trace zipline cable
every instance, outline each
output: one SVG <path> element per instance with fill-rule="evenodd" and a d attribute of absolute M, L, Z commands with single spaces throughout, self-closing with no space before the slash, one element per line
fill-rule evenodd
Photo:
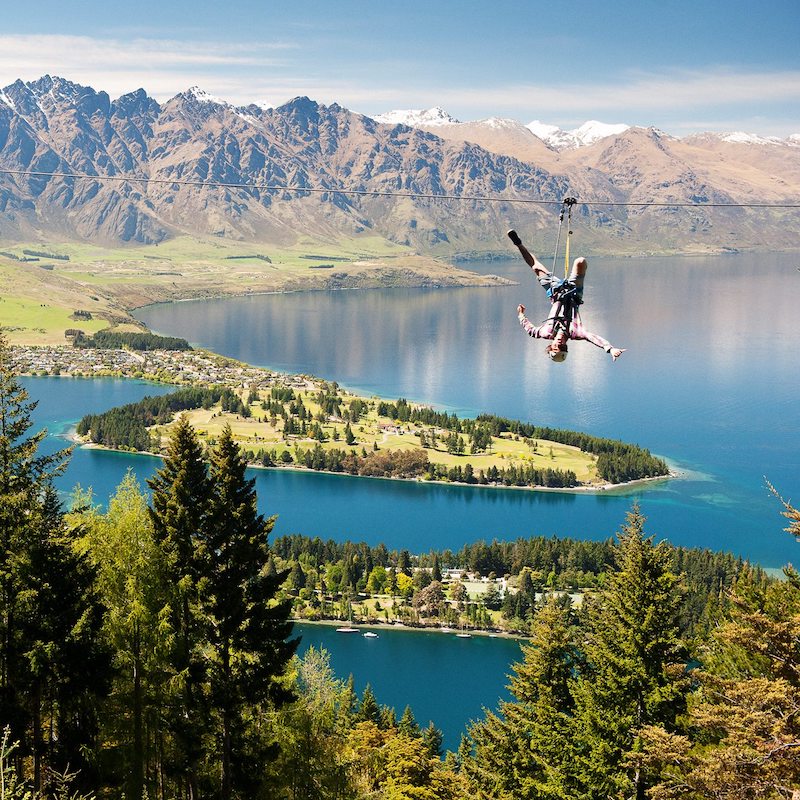
<path fill-rule="evenodd" d="M 6 175 L 81 180 L 187 186 L 202 188 L 221 188 L 250 190 L 340 194 L 364 196 L 487 202 L 538 205 L 561 205 L 564 200 L 548 199 L 513 198 L 478 195 L 455 195 L 428 193 L 348 189 L 337 187 L 324 188 L 250 183 L 236 183 L 128 176 L 93 175 L 77 173 L 54 173 L 35 171 L 0 169 L 0 174 Z M 800 208 L 800 203 L 753 203 L 721 202 L 613 201 L 571 198 L 577 205 L 596 206 L 658 207 L 753 208 L 793 209 Z"/>

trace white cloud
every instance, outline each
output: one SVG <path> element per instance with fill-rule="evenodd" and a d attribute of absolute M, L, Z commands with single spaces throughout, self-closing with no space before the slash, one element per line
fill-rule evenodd
<path fill-rule="evenodd" d="M 324 103 L 337 102 L 353 110 L 373 115 L 395 108 L 421 108 L 440 106 L 460 119 L 479 119 L 494 116 L 510 116 L 524 123 L 536 118 L 571 128 L 591 117 L 621 120 L 631 124 L 653 124 L 673 132 L 677 120 L 690 120 L 697 114 L 710 122 L 704 129 L 755 129 L 749 123 L 760 118 L 759 130 L 767 135 L 800 128 L 800 120 L 790 118 L 800 99 L 800 70 L 750 72 L 728 67 L 648 73 L 642 71 L 599 82 L 587 78 L 567 83 L 557 83 L 476 86 L 439 82 L 429 73 L 422 83 L 397 69 L 390 71 L 341 56 L 337 71 L 332 71 L 330 59 L 303 44 L 290 41 L 181 41 L 142 35 L 109 39 L 64 35 L 0 35 L 0 87 L 20 78 L 30 81 L 48 73 L 101 89 L 115 97 L 140 87 L 160 101 L 196 85 L 234 104 L 258 103 L 276 105 L 302 94 Z M 681 128 L 697 130 L 699 126 L 684 122 Z"/>
<path fill-rule="evenodd" d="M 796 102 L 800 97 L 800 71 L 748 73 L 722 69 L 713 71 L 691 72 L 675 72 L 668 75 L 638 75 L 610 83 L 585 82 L 543 86 L 529 84 L 500 87 L 468 87 L 452 89 L 436 95 L 440 105 L 485 107 L 488 103 L 499 109 L 517 108 L 522 104 L 529 106 L 534 115 L 544 108 L 552 114 L 567 113 L 590 107 L 606 111 L 693 108 L 745 103 Z"/>
<path fill-rule="evenodd" d="M 56 75 L 103 90 L 114 96 L 142 87 L 158 99 L 165 99 L 195 84 L 200 84 L 227 99 L 236 100 L 228 95 L 227 90 L 238 95 L 251 88 L 242 76 L 256 70 L 264 70 L 284 66 L 286 55 L 296 46 L 283 42 L 243 42 L 233 44 L 216 42 L 184 42 L 175 40 L 139 38 L 128 40 L 59 35 L 0 35 L 0 84 L 6 85 L 17 79 L 33 80 L 45 74 Z"/>

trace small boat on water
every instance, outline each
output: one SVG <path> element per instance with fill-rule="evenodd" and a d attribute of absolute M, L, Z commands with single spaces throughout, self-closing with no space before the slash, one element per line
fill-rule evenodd
<path fill-rule="evenodd" d="M 362 634 L 364 638 L 368 638 L 371 639 L 375 638 L 379 638 L 379 635 L 376 633 L 371 631 L 367 631 Z"/>
<path fill-rule="evenodd" d="M 336 632 L 343 633 L 358 633 L 358 628 L 350 626 L 344 626 L 336 628 Z"/>
<path fill-rule="evenodd" d="M 472 636 L 470 633 L 463 631 L 465 632 L 460 632 L 456 634 L 457 639 L 458 638 L 472 638 Z"/>

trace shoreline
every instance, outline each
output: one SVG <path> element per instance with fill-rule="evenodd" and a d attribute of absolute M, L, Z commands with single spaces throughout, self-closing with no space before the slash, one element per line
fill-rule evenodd
<path fill-rule="evenodd" d="M 463 631 L 457 628 L 450 628 L 437 625 L 411 625 L 400 622 L 351 622 L 347 620 L 325 619 L 310 620 L 292 616 L 292 622 L 294 623 L 337 628 L 347 626 L 357 628 L 357 633 L 383 631 L 419 632 L 453 636 L 455 639 L 459 633 L 467 633 L 472 637 L 494 638 L 526 642 L 531 638 L 521 633 L 480 629 L 471 629 Z"/>
<path fill-rule="evenodd" d="M 599 493 L 630 489 L 634 489 L 638 485 L 681 478 L 685 473 L 672 470 L 666 475 L 641 478 L 623 483 L 568 487 L 524 486 L 508 486 L 500 484 L 485 484 L 385 476 L 363 475 L 354 475 L 350 473 L 325 470 L 318 470 L 295 465 L 277 465 L 267 466 L 248 462 L 247 469 L 290 471 L 307 474 L 321 474 L 348 478 L 396 481 L 425 485 L 452 486 L 476 489 L 513 490 L 575 494 Z M 144 451 L 119 449 L 96 443 L 86 441 L 76 434 L 74 425 L 70 430 L 62 435 L 81 449 L 140 455 L 163 459 L 163 454 Z"/>
<path fill-rule="evenodd" d="M 146 351 L 77 349 L 64 345 L 56 347 L 42 346 L 54 358 L 47 369 L 16 369 L 15 373 L 32 377 L 89 378 L 111 377 L 115 379 L 150 381 L 157 385 L 181 387 L 190 386 L 205 386 L 211 383 L 240 386 L 245 382 L 265 377 L 270 378 L 278 375 L 294 384 L 304 385 L 327 382 L 314 376 L 289 373 L 249 364 L 203 349 L 184 351 Z M 667 474 L 640 478 L 615 484 L 604 482 L 564 487 L 513 485 L 445 480 L 426 480 L 420 477 L 372 476 L 325 470 L 317 470 L 295 464 L 275 464 L 267 466 L 250 462 L 247 466 L 256 469 L 292 470 L 305 473 L 313 472 L 355 478 L 365 478 L 462 487 L 563 493 L 577 495 L 631 492 L 640 486 L 680 478 L 684 473 L 669 466 Z M 75 444 L 83 448 L 161 457 L 157 452 L 115 448 L 90 442 L 77 435 L 74 426 L 62 435 Z M 111 367 L 103 359 L 132 360 L 141 374 L 137 376 L 125 375 L 124 365 L 120 362 Z M 194 370 L 192 378 L 174 382 L 158 379 L 158 374 L 180 375 L 188 365 Z M 103 365 L 93 374 L 83 374 L 89 367 L 83 360 L 92 356 Z M 14 346 L 18 350 L 28 352 L 41 350 L 36 346 L 25 348 Z M 213 368 L 221 370 L 212 374 L 207 362 L 216 362 Z M 145 362 L 148 356 L 157 363 L 148 368 Z M 346 387 L 340 386 L 346 392 L 352 392 Z M 306 444 L 310 447 L 313 441 L 309 439 Z M 375 395 L 377 399 L 392 401 Z"/>

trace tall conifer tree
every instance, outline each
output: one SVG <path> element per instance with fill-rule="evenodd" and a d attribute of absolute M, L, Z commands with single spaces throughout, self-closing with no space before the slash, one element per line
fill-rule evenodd
<path fill-rule="evenodd" d="M 209 674 L 214 711 L 217 717 L 217 737 L 221 770 L 221 797 L 225 800 L 246 790 L 254 791 L 257 775 L 250 760 L 255 743 L 246 721 L 260 707 L 280 707 L 294 696 L 280 680 L 299 642 L 289 639 L 293 625 L 290 619 L 290 600 L 276 602 L 275 595 L 286 574 L 269 574 L 270 552 L 268 538 L 276 518 L 265 519 L 258 511 L 254 480 L 246 477 L 246 463 L 232 436 L 230 426 L 226 426 L 211 456 L 210 467 L 211 498 L 210 511 L 205 528 L 205 540 L 209 566 L 206 589 L 211 652 Z"/>
<path fill-rule="evenodd" d="M 203 448 L 186 416 L 182 414 L 170 439 L 163 466 L 148 483 L 152 491 L 151 514 L 155 538 L 163 553 L 167 582 L 170 588 L 171 623 L 174 633 L 174 645 L 170 658 L 170 685 L 177 687 L 166 710 L 167 726 L 175 738 L 176 751 L 169 760 L 179 787 L 179 796 L 194 800 L 199 798 L 199 770 L 203 752 L 202 739 L 208 720 L 205 690 L 205 659 L 202 652 L 206 636 L 200 601 L 200 584 L 208 569 L 208 555 L 204 548 L 203 529 L 207 519 L 210 488 Z"/>
<path fill-rule="evenodd" d="M 652 794 L 662 800 L 692 797 L 737 800 L 744 798 L 794 798 L 800 790 L 800 574 L 791 566 L 784 567 L 785 579 L 764 583 L 754 574 L 742 574 L 732 592 L 730 607 L 709 641 L 698 676 L 699 689 L 690 702 L 689 727 L 692 737 L 672 734 L 652 726 L 646 733 L 646 757 L 652 769 L 660 775 L 660 783 Z M 790 523 L 787 532 L 800 542 L 800 510 L 780 498 Z"/>
<path fill-rule="evenodd" d="M 509 688 L 515 700 L 501 703 L 499 715 L 488 711 L 485 719 L 472 726 L 470 733 L 474 743 L 474 755 L 465 761 L 463 768 L 476 788 L 480 798 L 503 800 L 547 800 L 570 797 L 571 789 L 565 766 L 571 758 L 570 723 L 574 705 L 571 693 L 572 678 L 579 659 L 573 615 L 568 602 L 551 596 L 534 618 L 530 642 L 523 648 L 524 660 L 515 665 Z"/>
<path fill-rule="evenodd" d="M 580 787 L 572 796 L 589 800 L 606 800 L 610 797 L 627 797 L 644 800 L 651 781 L 634 754 L 641 746 L 640 732 L 647 726 L 658 725 L 669 731 L 676 729 L 676 720 L 685 710 L 689 687 L 685 669 L 687 655 L 677 635 L 681 594 L 678 579 L 670 570 L 670 555 L 665 545 L 654 546 L 652 538 L 644 535 L 644 517 L 635 505 L 618 537 L 617 570 L 610 575 L 608 587 L 590 608 L 588 639 L 585 649 L 587 664 L 576 684 L 573 739 L 576 747 L 575 778 Z"/>
<path fill-rule="evenodd" d="M 155 542 L 147 499 L 130 470 L 109 502 L 108 512 L 101 514 L 95 509 L 86 514 L 84 544 L 88 554 L 98 570 L 100 591 L 108 609 L 105 624 L 106 635 L 115 652 L 116 673 L 106 721 L 108 738 L 117 743 L 124 762 L 126 797 L 139 800 L 146 794 L 156 796 L 156 782 L 151 779 L 148 788 L 146 764 L 151 763 L 150 775 L 160 773 L 158 750 L 152 745 L 163 737 L 161 705 L 168 695 L 162 678 L 169 672 L 167 659 L 172 641 L 167 590 L 161 553 Z"/>
<path fill-rule="evenodd" d="M 103 612 L 94 589 L 95 574 L 84 558 L 77 554 L 74 545 L 75 532 L 65 524 L 64 514 L 51 481 L 65 466 L 69 451 L 63 450 L 49 455 L 38 452 L 47 431 L 31 434 L 33 403 L 10 369 L 8 345 L 0 336 L 0 727 L 9 726 L 12 739 L 20 743 L 17 775 L 22 775 L 22 758 L 32 756 L 34 790 L 43 788 L 44 767 L 65 768 L 68 763 L 85 774 L 88 764 L 86 757 L 95 744 L 96 722 L 94 711 L 97 696 L 104 692 L 107 679 L 108 655 L 99 638 Z"/>

